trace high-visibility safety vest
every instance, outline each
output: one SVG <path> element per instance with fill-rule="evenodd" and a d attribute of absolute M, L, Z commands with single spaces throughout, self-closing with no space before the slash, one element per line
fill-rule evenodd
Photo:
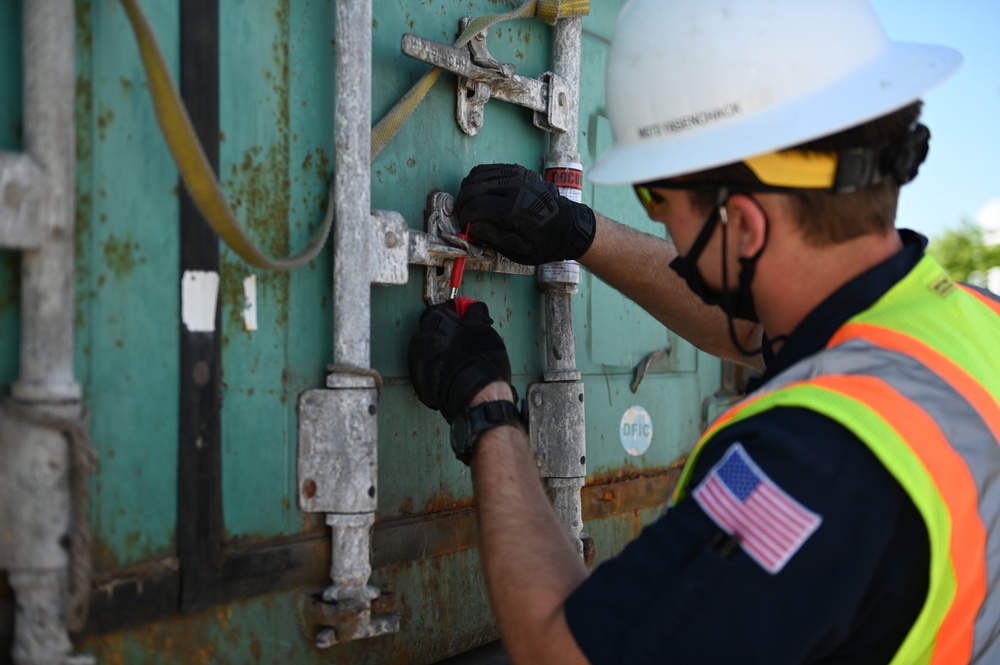
<path fill-rule="evenodd" d="M 823 350 L 785 370 L 712 423 L 695 447 L 679 481 L 673 501 L 683 500 L 700 450 L 722 428 L 775 407 L 801 407 L 820 413 L 845 426 L 867 445 L 908 494 L 924 520 L 929 535 L 930 555 L 929 589 L 922 609 L 891 663 L 896 664 L 1000 663 L 1000 298 L 988 292 L 952 282 L 933 259 L 925 255 L 910 272 L 871 307 L 845 322 Z"/>

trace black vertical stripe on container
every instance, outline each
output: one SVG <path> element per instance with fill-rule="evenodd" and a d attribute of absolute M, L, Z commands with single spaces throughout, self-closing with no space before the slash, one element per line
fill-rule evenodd
<path fill-rule="evenodd" d="M 177 523 L 177 548 L 180 561 L 180 612 L 193 612 L 209 604 L 223 568 L 223 522 L 221 448 L 221 321 L 217 308 L 214 332 L 190 332 L 181 322 L 180 337 L 180 382 Z M 180 84 L 181 94 L 195 130 L 213 169 L 218 173 L 219 147 L 219 0 L 180 0 Z M 217 237 L 204 220 L 182 186 L 180 201 L 180 266 L 182 275 L 187 271 L 219 271 L 219 247 Z"/>

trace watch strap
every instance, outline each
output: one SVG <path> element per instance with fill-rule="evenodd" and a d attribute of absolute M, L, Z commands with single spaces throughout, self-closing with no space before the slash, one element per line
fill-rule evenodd
<path fill-rule="evenodd" d="M 496 427 L 509 424 L 517 426 L 523 430 L 522 416 L 515 403 L 508 400 L 497 400 L 499 401 L 484 402 L 470 408 L 462 415 L 461 420 L 465 427 L 465 433 L 464 444 L 461 449 L 454 449 L 457 459 L 468 465 L 473 457 L 480 435 L 485 432 Z"/>

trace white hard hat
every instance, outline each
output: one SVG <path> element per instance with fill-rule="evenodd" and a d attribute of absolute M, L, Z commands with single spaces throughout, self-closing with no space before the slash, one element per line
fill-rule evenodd
<path fill-rule="evenodd" d="M 609 54 L 606 77 L 607 108 L 615 145 L 598 159 L 588 176 L 596 184 L 622 184 L 664 179 L 733 163 L 832 134 L 905 107 L 952 73 L 961 65 L 961 54 L 947 47 L 890 42 L 866 0 L 629 0 L 619 16 Z"/>

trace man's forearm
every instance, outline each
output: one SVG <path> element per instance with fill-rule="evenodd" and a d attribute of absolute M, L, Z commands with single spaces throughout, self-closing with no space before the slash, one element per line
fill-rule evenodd
<path fill-rule="evenodd" d="M 726 317 L 720 308 L 708 306 L 690 290 L 681 278 L 668 267 L 678 253 L 672 243 L 619 223 L 597 213 L 597 230 L 593 244 L 578 261 L 591 272 L 641 306 L 662 323 L 698 348 L 717 356 L 762 369 L 762 359 L 758 356 L 749 358 L 739 353 L 730 339 Z M 746 321 L 735 321 L 736 333 L 746 348 L 754 348 L 760 343 L 761 327 Z"/>
<path fill-rule="evenodd" d="M 536 663 L 586 663 L 566 624 L 562 603 L 586 578 L 586 570 L 546 497 L 523 430 L 511 426 L 503 426 L 485 432 L 480 439 L 472 463 L 479 526 L 480 552 L 493 606 L 508 654 L 514 664 Z M 477 399 L 472 403 L 505 397 L 495 395 Z"/>

